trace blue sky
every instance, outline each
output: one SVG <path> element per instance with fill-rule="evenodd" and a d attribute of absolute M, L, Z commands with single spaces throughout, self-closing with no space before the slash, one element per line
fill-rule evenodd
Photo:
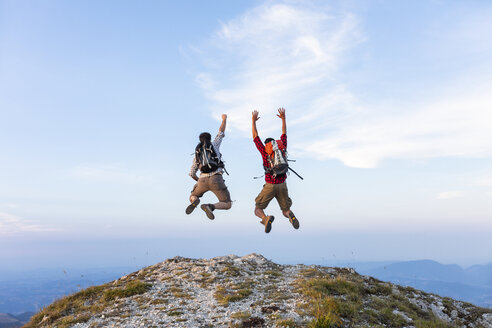
<path fill-rule="evenodd" d="M 429 258 L 450 263 L 472 264 L 492 261 L 492 62 L 492 5 L 486 1 L 421 1 L 409 3 L 388 1 L 185 1 L 150 1 L 143 3 L 115 1 L 0 1 L 0 259 L 11 266 L 148 264 L 176 254 L 197 257 L 258 252 L 282 261 L 349 259 L 361 261 Z M 251 141 L 251 110 L 260 110 L 259 133 L 262 138 L 280 135 L 280 121 L 274 116 L 277 107 L 286 107 L 290 153 L 294 168 L 306 178 L 302 182 L 292 174 L 287 182 L 302 229 L 295 231 L 281 217 L 275 202 L 267 210 L 278 218 L 270 235 L 265 235 L 253 214 L 254 200 L 263 183 L 252 178 L 262 174 L 260 157 Z M 221 113 L 228 113 L 229 119 L 222 150 L 230 176 L 225 176 L 235 205 L 212 222 L 198 211 L 187 217 L 184 212 L 193 181 L 187 176 L 199 132 L 217 131 Z M 211 195 L 204 196 L 204 202 L 215 200 Z"/>

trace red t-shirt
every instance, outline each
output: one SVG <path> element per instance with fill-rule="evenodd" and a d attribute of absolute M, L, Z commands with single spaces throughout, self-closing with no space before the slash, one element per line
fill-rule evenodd
<path fill-rule="evenodd" d="M 270 165 L 268 159 L 268 155 L 265 150 L 265 146 L 264 145 L 260 138 L 257 136 L 258 137 L 254 138 L 254 142 L 263 159 L 263 166 L 265 167 L 269 167 Z M 279 175 L 275 177 L 271 174 L 269 173 L 265 173 L 265 180 L 267 183 L 276 184 L 284 183 L 287 177 L 287 174 Z M 280 139 L 283 143 L 285 148 L 287 148 L 287 138 L 286 134 L 282 134 L 280 138 Z"/>

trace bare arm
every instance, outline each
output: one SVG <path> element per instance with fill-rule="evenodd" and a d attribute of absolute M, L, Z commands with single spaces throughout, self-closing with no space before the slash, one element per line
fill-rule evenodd
<path fill-rule="evenodd" d="M 192 178 L 196 181 L 198 181 L 198 176 L 196 174 L 198 170 L 198 162 L 197 164 L 196 159 L 194 159 L 191 167 L 190 172 L 189 174 L 191 178 Z"/>
<path fill-rule="evenodd" d="M 219 129 L 220 132 L 224 132 L 226 128 L 226 124 L 227 116 L 226 114 L 222 114 L 222 122 Z"/>
<path fill-rule="evenodd" d="M 253 139 L 255 139 L 258 135 L 256 124 L 256 122 L 259 118 L 259 114 L 258 111 L 254 110 L 252 113 L 252 129 Z"/>
<path fill-rule="evenodd" d="M 281 118 L 282 122 L 282 134 L 286 134 L 286 126 L 285 109 L 283 108 L 279 108 L 278 111 L 280 113 L 276 115 L 280 118 Z"/>

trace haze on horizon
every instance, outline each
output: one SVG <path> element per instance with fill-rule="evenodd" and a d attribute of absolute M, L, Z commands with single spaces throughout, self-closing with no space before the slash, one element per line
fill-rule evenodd
<path fill-rule="evenodd" d="M 492 3 L 485 1 L 449 2 L 427 0 L 414 3 L 375 1 L 320 1 L 178 2 L 58 1 L 43 2 L 0 0 L 0 263 L 9 269 L 72 265 L 93 266 L 147 264 L 172 256 L 209 257 L 234 253 L 241 255 L 256 252 L 283 263 L 298 261 L 352 260 L 356 261 L 429 259 L 464 265 L 492 262 L 492 46 Z M 306 180 L 290 175 L 287 182 L 302 229 L 294 231 L 286 221 L 276 220 L 271 233 L 265 236 L 253 213 L 254 199 L 262 187 L 260 158 L 251 139 L 251 110 L 260 110 L 258 128 L 261 138 L 280 135 L 280 121 L 273 115 L 278 107 L 286 107 L 290 157 L 298 161 L 292 165 Z M 234 202 L 231 211 L 219 213 L 212 223 L 199 211 L 187 217 L 184 212 L 193 183 L 188 174 L 198 134 L 203 131 L 217 132 L 221 113 L 228 113 L 229 122 L 221 149 L 230 175 L 225 177 Z M 280 211 L 273 201 L 268 211 L 280 218 Z M 203 201 L 214 199 L 208 194 Z"/>

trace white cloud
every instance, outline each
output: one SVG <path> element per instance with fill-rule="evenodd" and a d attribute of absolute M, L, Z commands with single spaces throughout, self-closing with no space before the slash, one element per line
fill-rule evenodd
<path fill-rule="evenodd" d="M 208 58 L 208 71 L 197 75 L 197 82 L 212 102 L 212 110 L 214 117 L 223 112 L 228 112 L 231 127 L 249 136 L 251 110 L 258 109 L 262 118 L 259 122 L 260 135 L 279 130 L 279 123 L 273 114 L 279 106 L 287 108 L 289 131 L 295 131 L 297 150 L 320 159 L 338 159 L 348 166 L 369 168 L 376 167 L 385 159 L 423 159 L 441 157 L 492 157 L 492 139 L 489 134 L 492 123 L 492 78 L 485 72 L 479 72 L 484 63 L 479 63 L 468 77 L 456 74 L 455 81 L 445 80 L 419 99 L 394 99 L 380 90 L 369 96 L 372 102 L 362 102 L 362 95 L 355 94 L 349 82 L 343 79 L 345 57 L 365 55 L 354 50 L 363 41 L 372 42 L 363 32 L 357 15 L 347 12 L 338 12 L 326 7 L 303 2 L 301 6 L 293 2 L 267 2 L 225 23 L 213 38 L 211 53 L 215 60 Z M 470 34 L 469 28 L 461 34 L 457 33 L 467 25 L 457 24 L 439 28 L 444 43 L 452 44 L 454 34 L 463 36 L 469 44 L 475 42 L 465 36 Z M 476 52 L 490 49 L 477 47 Z M 453 69 L 460 70 L 458 61 Z M 441 51 L 446 52 L 444 44 Z M 364 77 L 368 82 L 372 78 Z"/>
<path fill-rule="evenodd" d="M 304 147 L 308 152 L 318 154 L 320 159 L 335 158 L 340 160 L 349 166 L 360 167 L 376 167 L 383 160 L 387 158 L 397 158 L 416 159 L 442 157 L 485 157 L 492 156 L 492 138 L 490 138 L 490 128 L 492 124 L 492 96 L 484 90 L 492 90 L 492 83 L 463 95 L 451 96 L 447 99 L 438 101 L 421 106 L 414 110 L 401 109 L 403 113 L 387 115 L 387 111 L 368 110 L 360 115 L 352 117 L 339 125 L 333 133 L 327 134 L 320 140 Z"/>
<path fill-rule="evenodd" d="M 445 191 L 447 192 L 442 192 L 437 195 L 437 199 L 452 199 L 464 197 L 465 193 L 462 191 Z"/>
<path fill-rule="evenodd" d="M 153 180 L 151 176 L 147 173 L 143 172 L 131 171 L 118 165 L 79 165 L 69 170 L 70 176 L 80 179 L 87 180 L 120 183 L 130 184 L 139 183 L 145 183 Z"/>
<path fill-rule="evenodd" d="M 10 235 L 18 233 L 27 232 L 43 232 L 60 231 L 60 229 L 53 228 L 42 225 L 36 224 L 33 222 L 14 215 L 8 213 L 0 212 L 0 235 Z"/>
<path fill-rule="evenodd" d="M 342 92 L 343 87 L 333 81 L 333 77 L 346 49 L 350 48 L 362 40 L 356 18 L 352 15 L 333 16 L 328 8 L 317 8 L 270 2 L 249 11 L 237 19 L 224 23 L 214 37 L 213 44 L 215 51 L 212 71 L 197 74 L 197 82 L 213 102 L 214 116 L 226 111 L 229 115 L 229 125 L 244 132 L 251 132 L 249 126 L 251 111 L 257 108 L 268 131 L 269 122 L 273 121 L 276 108 L 292 104 L 307 97 L 312 99 L 312 105 L 307 111 L 312 119 L 324 113 L 311 111 L 315 108 L 324 112 L 327 109 L 314 107 L 322 100 L 311 89 L 320 85 L 326 85 L 324 96 L 333 104 L 351 97 L 347 92 Z M 335 114 L 339 111 L 331 108 L 330 111 Z"/>

